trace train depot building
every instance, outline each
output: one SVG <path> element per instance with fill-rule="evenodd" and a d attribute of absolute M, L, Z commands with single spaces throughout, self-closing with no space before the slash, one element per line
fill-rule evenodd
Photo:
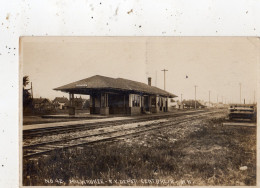
<path fill-rule="evenodd" d="M 125 79 L 121 78 L 113 78 L 97 75 L 91 77 L 68 84 L 54 89 L 60 91 L 64 92 L 69 93 L 70 109 L 70 115 L 75 114 L 74 101 L 74 94 L 90 95 L 90 114 L 98 114 L 105 115 L 114 114 L 137 115 L 143 113 L 149 113 L 168 112 L 168 99 L 171 98 L 178 97 L 173 94 L 153 86 L 151 86 L 151 77 L 148 78 L 148 84 L 143 83 Z"/>

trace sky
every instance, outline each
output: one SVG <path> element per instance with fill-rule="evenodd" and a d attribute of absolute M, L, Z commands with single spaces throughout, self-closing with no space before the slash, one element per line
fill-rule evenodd
<path fill-rule="evenodd" d="M 52 90 L 55 88 L 76 81 L 96 75 L 101 75 L 115 78 L 119 77 L 136 81 L 147 83 L 148 77 L 152 77 L 152 85 L 164 89 L 164 74 L 163 69 L 167 69 L 166 76 L 166 90 L 178 96 L 177 100 L 184 99 L 195 99 L 195 84 L 196 86 L 196 99 L 201 100 L 208 101 L 210 92 L 210 102 L 217 102 L 236 103 L 240 102 L 240 87 L 239 83 L 241 83 L 241 94 L 242 102 L 245 98 L 246 103 L 252 103 L 257 90 L 257 67 L 259 59 L 259 39 L 251 37 L 24 37 L 20 40 L 21 52 L 20 50 L 21 70 L 21 75 L 28 75 L 30 80 L 33 84 L 33 91 L 34 97 L 45 97 L 51 99 L 60 96 L 68 97 L 67 93 Z M 88 97 L 81 95 L 84 98 Z"/>

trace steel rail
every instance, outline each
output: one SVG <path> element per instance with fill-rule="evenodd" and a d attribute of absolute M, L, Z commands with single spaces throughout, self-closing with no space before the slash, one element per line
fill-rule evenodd
<path fill-rule="evenodd" d="M 163 117 L 178 117 L 181 115 L 185 115 L 194 114 L 202 112 L 206 112 L 204 111 L 193 111 L 191 112 L 180 113 L 170 114 L 166 114 L 154 116 L 144 117 L 139 117 L 136 119 L 125 120 L 113 121 L 107 121 L 105 125 L 104 126 L 104 122 L 100 123 L 99 123 L 79 124 L 66 126 L 52 127 L 42 128 L 29 130 L 23 131 L 23 138 L 25 139 L 34 137 L 38 136 L 42 136 L 45 134 L 54 134 L 52 135 L 58 134 L 71 132 L 75 132 L 81 130 L 90 130 L 93 128 L 100 127 L 98 128 L 107 127 L 117 124 L 115 125 L 124 124 L 130 122 L 134 123 L 135 122 L 141 122 L 149 120 L 155 120 L 160 119 Z"/>
<path fill-rule="evenodd" d="M 29 145 L 22 148 L 25 149 L 32 149 L 36 147 L 36 152 L 33 152 L 33 150 L 31 150 L 30 154 L 28 154 L 24 155 L 24 158 L 35 156 L 51 152 L 52 151 L 59 149 L 64 149 L 68 148 L 75 147 L 87 144 L 91 144 L 99 142 L 103 142 L 108 141 L 112 139 L 123 137 L 131 135 L 138 134 L 143 132 L 150 131 L 156 129 L 161 129 L 167 127 L 176 125 L 196 119 L 201 116 L 204 116 L 209 114 L 216 113 L 217 112 L 207 112 L 205 113 L 193 115 L 192 117 L 189 117 L 185 120 L 181 119 L 176 122 L 163 122 L 159 125 L 150 124 L 150 126 L 145 125 L 140 127 L 128 128 L 129 129 L 118 130 L 102 133 L 77 137 L 59 140 L 50 142 L 40 143 L 33 145 Z M 130 131 L 132 130 L 137 130 L 136 132 L 132 132 L 130 133 L 117 136 L 110 136 L 112 137 L 91 141 L 86 141 L 82 143 L 70 144 L 67 142 L 72 141 L 79 140 L 81 143 L 80 139 L 85 138 L 92 137 L 96 137 L 104 135 L 109 135 L 117 133 Z M 47 147 L 47 151 L 46 148 L 43 151 L 41 147 L 45 147 L 43 146 Z M 64 146 L 62 146 L 56 145 L 59 143 Z M 166 125 L 161 125 L 162 123 Z M 50 149 L 48 151 L 48 148 L 52 148 Z"/>

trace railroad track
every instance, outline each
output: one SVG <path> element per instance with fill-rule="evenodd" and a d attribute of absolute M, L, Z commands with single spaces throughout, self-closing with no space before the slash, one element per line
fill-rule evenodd
<path fill-rule="evenodd" d="M 173 113 L 155 116 L 138 117 L 135 119 L 114 121 L 107 121 L 104 125 L 104 122 L 99 123 L 95 123 L 81 124 L 65 126 L 53 127 L 42 128 L 38 129 L 26 130 L 23 131 L 23 139 L 30 139 L 39 136 L 39 137 L 45 135 L 54 135 L 64 133 L 76 132 L 77 131 L 89 130 L 97 128 L 113 126 L 122 124 L 138 122 L 141 122 L 149 120 L 154 120 L 161 119 L 163 116 L 164 118 L 171 117 L 178 117 L 184 115 L 195 114 L 200 113 L 206 111 L 193 111 L 189 112 Z"/>
<path fill-rule="evenodd" d="M 177 125 L 181 123 L 188 122 L 197 119 L 198 117 L 202 117 L 210 114 L 217 113 L 214 111 L 212 112 L 206 112 L 198 114 L 186 114 L 177 120 L 173 118 L 168 119 L 154 120 L 149 121 L 145 123 L 145 122 L 132 123 L 124 125 L 114 126 L 117 127 L 113 130 L 101 133 L 97 131 L 92 133 L 92 134 L 81 136 L 71 138 L 67 138 L 59 140 L 46 142 L 23 146 L 23 157 L 28 158 L 37 156 L 51 152 L 56 150 L 60 150 L 84 145 L 88 144 L 92 144 L 100 142 L 113 141 L 118 138 L 126 137 L 132 135 L 136 135 L 140 134 L 144 132 L 165 128 L 171 126 Z M 134 126 L 130 124 L 138 124 Z"/>

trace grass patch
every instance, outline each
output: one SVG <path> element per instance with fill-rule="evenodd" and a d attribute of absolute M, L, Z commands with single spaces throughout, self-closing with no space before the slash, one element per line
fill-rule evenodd
<path fill-rule="evenodd" d="M 54 152 L 46 157 L 42 157 L 37 160 L 24 160 L 23 167 L 23 185 L 142 185 L 140 186 L 154 185 L 256 185 L 256 129 L 251 127 L 232 127 L 222 126 L 223 118 L 215 118 L 208 120 L 201 120 L 193 123 L 178 125 L 177 126 L 146 133 L 138 137 L 130 138 L 114 143 L 105 143 L 62 151 L 58 152 Z M 242 171 L 238 168 L 242 166 L 247 166 L 247 170 Z M 52 179 L 53 183 L 46 181 Z"/>

